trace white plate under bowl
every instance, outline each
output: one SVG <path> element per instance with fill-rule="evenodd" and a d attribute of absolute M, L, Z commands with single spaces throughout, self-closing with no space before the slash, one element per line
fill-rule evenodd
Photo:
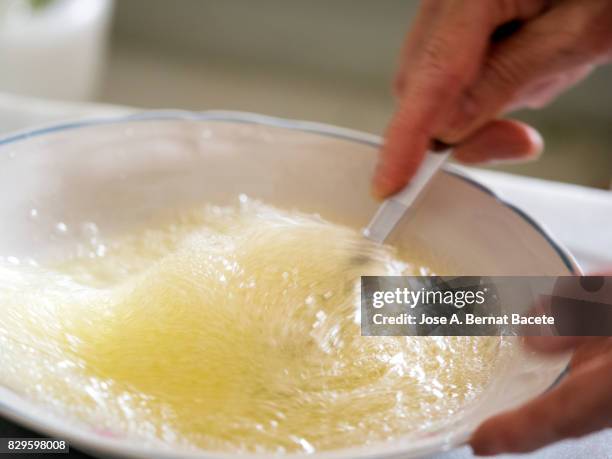
<path fill-rule="evenodd" d="M 61 222 L 70 229 L 85 221 L 94 221 L 105 235 L 142 225 L 165 210 L 210 202 L 230 203 L 240 192 L 274 205 L 318 213 L 334 221 L 363 228 L 378 205 L 369 194 L 369 183 L 381 139 L 375 136 L 326 125 L 234 112 L 208 112 L 198 113 L 167 111 L 53 126 L 0 139 L 0 256 L 49 258 L 61 252 L 63 245 L 73 243 L 70 232 L 57 236 L 56 225 Z M 420 261 L 446 265 L 447 274 L 480 275 L 570 275 L 580 272 L 574 261 L 541 227 L 523 213 L 500 200 L 485 187 L 449 167 L 441 173 L 393 234 L 392 243 L 410 250 Z M 478 424 L 491 415 L 515 406 L 543 392 L 562 374 L 569 357 L 543 358 L 519 348 L 511 363 L 498 370 L 486 392 L 463 412 L 439 428 L 418 436 L 353 448 L 310 454 L 308 458 L 410 458 L 452 448 L 464 442 Z M 14 390 L 0 386 L 0 414 L 33 429 L 68 440 L 73 445 L 98 456 L 141 458 L 236 457 L 230 454 L 187 452 L 148 446 L 126 438 L 109 438 L 66 419 L 30 401 Z M 240 457 L 261 458 L 269 456 L 254 454 Z"/>

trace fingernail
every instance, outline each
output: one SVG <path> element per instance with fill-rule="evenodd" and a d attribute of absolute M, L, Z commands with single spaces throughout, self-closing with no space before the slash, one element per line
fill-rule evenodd
<path fill-rule="evenodd" d="M 385 198 L 392 192 L 392 188 L 391 183 L 384 173 L 380 171 L 380 165 L 376 170 L 372 183 L 371 190 L 371 194 L 375 199 L 380 200 Z"/>
<path fill-rule="evenodd" d="M 383 200 L 392 194 L 393 194 L 394 188 L 387 182 L 383 179 L 378 179 L 373 182 L 371 189 L 371 195 L 377 200 Z"/>
<path fill-rule="evenodd" d="M 526 126 L 526 131 L 530 139 L 531 143 L 534 147 L 532 151 L 531 150 L 531 155 L 534 159 L 540 156 L 544 148 L 544 141 L 541 135 L 537 130 L 530 126 Z"/>

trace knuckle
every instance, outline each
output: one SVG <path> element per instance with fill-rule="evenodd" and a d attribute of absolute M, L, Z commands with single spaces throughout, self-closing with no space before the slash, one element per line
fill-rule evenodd
<path fill-rule="evenodd" d="M 432 38 L 423 51 L 423 55 L 422 68 L 424 77 L 431 81 L 436 81 L 440 82 L 439 86 L 442 90 L 455 91 L 463 87 L 467 84 L 468 77 L 465 72 L 448 62 L 445 51 L 452 47 L 452 43 L 448 43 L 447 40 L 440 38 Z"/>
<path fill-rule="evenodd" d="M 512 92 L 516 90 L 523 77 L 525 74 L 522 64 L 508 56 L 504 58 L 493 56 L 484 64 L 484 74 L 486 77 L 485 81 L 488 81 L 498 87 L 498 89 L 504 90 L 507 92 Z"/>
<path fill-rule="evenodd" d="M 581 6 L 577 3 L 567 10 L 564 27 L 549 31 L 559 39 L 559 55 L 566 60 L 581 61 L 588 60 L 599 57 L 610 52 L 612 45 L 612 3 L 608 0 L 595 0 Z"/>
<path fill-rule="evenodd" d="M 584 50 L 587 54 L 596 58 L 602 56 L 612 54 L 612 1 L 608 5 L 607 11 L 604 11 L 602 15 L 594 19 L 586 29 L 581 41 L 586 49 Z"/>
<path fill-rule="evenodd" d="M 573 422 L 570 422 L 564 418 L 560 418 L 552 423 L 552 431 L 554 436 L 559 439 L 568 438 L 574 437 L 579 435 L 576 427 Z"/>
<path fill-rule="evenodd" d="M 468 89 L 463 94 L 461 101 L 456 110 L 454 125 L 457 126 L 469 127 L 479 115 L 487 110 L 487 105 L 483 96 L 483 93 L 472 89 Z M 454 139 L 452 140 L 456 141 L 459 139 Z"/>

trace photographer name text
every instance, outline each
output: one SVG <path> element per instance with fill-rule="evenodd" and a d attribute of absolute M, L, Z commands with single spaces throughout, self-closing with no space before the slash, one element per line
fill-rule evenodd
<path fill-rule="evenodd" d="M 419 317 L 409 313 L 389 314 L 377 313 L 372 316 L 372 323 L 376 325 L 555 325 L 554 317 L 546 315 L 526 316 L 519 314 L 505 314 L 497 316 L 481 316 L 469 313 L 459 315 L 455 313 L 450 316 L 436 316 L 423 314 Z"/>

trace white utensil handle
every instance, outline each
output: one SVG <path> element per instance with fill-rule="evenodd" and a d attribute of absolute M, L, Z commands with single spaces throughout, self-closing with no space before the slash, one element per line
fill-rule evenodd
<path fill-rule="evenodd" d="M 414 201 L 428 183 L 432 177 L 438 170 L 447 158 L 449 154 L 449 150 L 441 152 L 428 152 L 415 175 L 404 189 L 403 189 L 388 199 L 400 203 L 406 207 L 410 207 Z"/>
<path fill-rule="evenodd" d="M 364 236 L 373 241 L 379 243 L 383 243 L 384 241 L 419 195 L 450 154 L 450 150 L 439 152 L 431 151 L 427 153 L 416 174 L 404 189 L 389 198 L 382 203 L 367 227 L 363 232 Z"/>

